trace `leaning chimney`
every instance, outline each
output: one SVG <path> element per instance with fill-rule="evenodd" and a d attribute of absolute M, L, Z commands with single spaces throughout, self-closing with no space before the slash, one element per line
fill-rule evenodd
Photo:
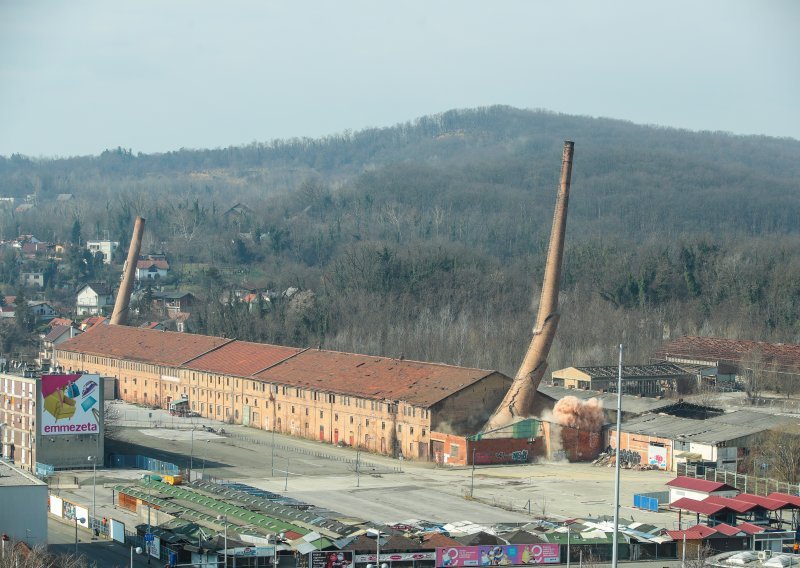
<path fill-rule="evenodd" d="M 110 325 L 126 325 L 129 307 L 141 245 L 144 228 L 145 219 L 141 217 L 137 217 L 135 223 L 122 280 L 116 299 L 113 312 L 110 321 Z"/>
<path fill-rule="evenodd" d="M 485 434 L 507 426 L 518 420 L 532 415 L 534 398 L 547 366 L 547 357 L 555 335 L 559 319 L 558 298 L 565 236 L 574 145 L 573 141 L 565 141 L 563 149 L 561 175 L 555 208 L 543 283 L 537 317 L 531 342 L 523 361 L 506 396 L 482 429 Z"/>

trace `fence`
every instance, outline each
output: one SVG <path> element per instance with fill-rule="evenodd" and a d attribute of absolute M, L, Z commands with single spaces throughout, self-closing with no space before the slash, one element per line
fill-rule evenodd
<path fill-rule="evenodd" d="M 634 507 L 654 512 L 658 512 L 661 503 L 667 503 L 669 500 L 669 492 L 652 492 L 654 493 L 634 494 Z"/>
<path fill-rule="evenodd" d="M 114 467 L 123 467 L 134 468 L 175 475 L 180 474 L 181 470 L 178 466 L 172 463 L 152 458 L 142 455 L 131 455 L 109 454 L 107 461 L 107 465 Z"/>
<path fill-rule="evenodd" d="M 767 478 L 756 477 L 723 470 L 719 470 L 705 466 L 688 465 L 684 463 L 678 463 L 677 468 L 678 475 L 725 483 L 745 493 L 763 496 L 767 496 L 774 492 L 800 496 L 800 485 Z"/>

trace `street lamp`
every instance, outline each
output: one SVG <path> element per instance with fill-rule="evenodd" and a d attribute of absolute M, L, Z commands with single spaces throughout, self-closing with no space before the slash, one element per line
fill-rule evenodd
<path fill-rule="evenodd" d="M 190 460 L 188 480 L 190 482 L 192 481 L 193 463 L 193 451 L 194 435 L 194 431 L 197 429 L 194 425 L 191 430 L 191 435 L 190 456 Z"/>
<path fill-rule="evenodd" d="M 92 504 L 92 514 L 91 518 L 90 529 L 92 529 L 96 523 L 97 516 L 96 515 L 96 469 L 97 455 L 93 456 L 88 456 L 88 461 L 91 461 L 93 465 L 93 481 Z"/>
<path fill-rule="evenodd" d="M 227 519 L 228 521 L 227 515 L 218 515 L 217 520 L 225 522 L 224 527 L 224 566 L 227 567 L 227 530 L 228 526 Z"/>
<path fill-rule="evenodd" d="M 472 464 L 471 483 L 470 498 L 474 498 L 474 485 L 475 463 L 475 458 L 476 448 L 473 448 L 472 453 Z"/>
<path fill-rule="evenodd" d="M 367 564 L 366 568 L 388 568 L 388 563 L 380 563 L 380 542 L 381 532 L 378 528 L 376 539 L 376 564 Z"/>
<path fill-rule="evenodd" d="M 135 547 L 131 544 L 130 551 L 130 568 L 134 568 L 134 551 L 137 555 L 141 555 L 143 551 L 144 550 L 140 547 Z"/>
<path fill-rule="evenodd" d="M 204 477 L 205 466 L 206 460 L 206 456 L 208 452 L 208 444 L 209 444 L 211 440 L 209 439 L 207 440 L 206 441 L 206 450 L 202 453 L 204 453 L 203 457 L 203 461 L 201 477 L 205 478 Z M 191 478 L 190 481 L 191 483 Z"/>
<path fill-rule="evenodd" d="M 279 542 L 285 540 L 285 532 L 273 534 L 274 538 L 273 563 L 273 568 L 277 568 L 278 563 L 277 556 L 277 546 Z"/>
<path fill-rule="evenodd" d="M 83 517 L 79 518 L 76 514 L 75 519 L 75 550 L 76 556 L 78 553 L 78 525 L 79 523 L 83 524 L 87 520 Z"/>

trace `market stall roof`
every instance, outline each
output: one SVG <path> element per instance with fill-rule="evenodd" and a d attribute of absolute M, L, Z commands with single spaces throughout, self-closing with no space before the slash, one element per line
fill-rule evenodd
<path fill-rule="evenodd" d="M 796 509 L 800 507 L 784 499 L 780 498 L 766 497 L 747 493 L 743 493 L 736 496 L 734 499 L 757 504 L 767 510 L 772 511 L 783 509 Z"/>
<path fill-rule="evenodd" d="M 725 483 L 707 480 L 698 478 L 683 476 L 679 476 L 665 484 L 668 486 L 677 488 L 710 493 L 716 491 L 725 491 L 736 490 L 736 488 Z"/>
<path fill-rule="evenodd" d="M 800 508 L 800 496 L 783 493 L 774 492 L 766 496 L 771 499 L 779 500 L 783 500 L 799 508 Z"/>
<path fill-rule="evenodd" d="M 709 503 L 723 505 L 739 514 L 744 514 L 756 510 L 765 510 L 765 508 L 758 504 L 739 500 L 732 498 L 722 497 L 713 495 L 704 499 L 704 502 Z"/>
<path fill-rule="evenodd" d="M 701 501 L 689 498 L 681 498 L 670 504 L 670 508 L 675 509 L 679 509 L 702 514 L 707 516 L 714 515 L 727 510 L 732 510 L 725 505 L 712 503 L 705 500 Z"/>

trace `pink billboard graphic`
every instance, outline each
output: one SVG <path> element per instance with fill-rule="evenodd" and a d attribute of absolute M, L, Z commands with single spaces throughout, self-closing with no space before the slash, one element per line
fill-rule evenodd
<path fill-rule="evenodd" d="M 41 375 L 41 430 L 43 435 L 92 434 L 98 433 L 102 409 L 102 404 L 99 400 L 100 396 L 100 376 L 87 374 L 63 374 L 59 375 Z"/>
<path fill-rule="evenodd" d="M 465 566 L 482 566 L 480 567 L 544 564 L 556 564 L 560 562 L 560 548 L 558 544 L 543 543 L 500 546 L 476 546 L 441 548 L 437 548 L 437 568 L 449 568 Z"/>
<path fill-rule="evenodd" d="M 466 566 L 480 566 L 480 562 L 479 547 L 469 546 L 461 547 L 437 548 L 437 561 L 436 566 L 442 568 L 448 568 Z"/>

